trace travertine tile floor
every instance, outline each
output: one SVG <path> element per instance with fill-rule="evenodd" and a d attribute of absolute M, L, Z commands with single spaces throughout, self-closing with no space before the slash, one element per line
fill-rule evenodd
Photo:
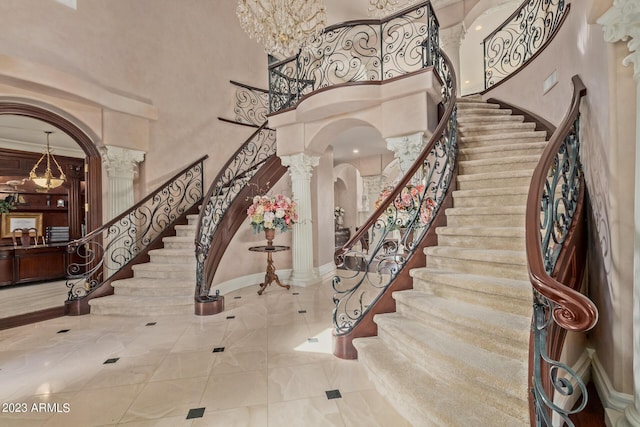
<path fill-rule="evenodd" d="M 80 426 L 163 426 L 368 426 L 408 426 L 375 390 L 358 362 L 335 359 L 331 353 L 331 286 L 326 282 L 315 287 L 286 289 L 270 286 L 261 297 L 257 295 L 257 285 L 226 295 L 226 312 L 215 316 L 160 316 L 151 318 L 104 316 L 65 317 L 0 332 L 0 426 Z"/>

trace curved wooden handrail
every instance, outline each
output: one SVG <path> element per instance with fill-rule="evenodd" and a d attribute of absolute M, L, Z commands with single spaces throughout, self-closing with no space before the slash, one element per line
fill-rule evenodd
<path fill-rule="evenodd" d="M 544 267 L 540 235 L 541 196 L 544 190 L 547 174 L 553 163 L 555 156 L 578 115 L 581 98 L 586 95 L 586 88 L 577 74 L 572 78 L 574 93 L 569 110 L 547 145 L 533 174 L 527 200 L 526 227 L 525 234 L 529 276 L 533 287 L 542 295 L 555 304 L 553 319 L 563 329 L 576 332 L 587 331 L 594 327 L 598 319 L 598 311 L 594 304 L 585 296 L 575 290 L 569 288 L 548 274 Z"/>

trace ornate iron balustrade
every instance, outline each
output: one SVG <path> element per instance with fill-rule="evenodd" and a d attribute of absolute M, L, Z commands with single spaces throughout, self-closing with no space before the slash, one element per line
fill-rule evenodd
<path fill-rule="evenodd" d="M 258 127 L 267 121 L 269 97 L 269 91 L 264 89 L 259 88 L 233 81 L 230 82 L 237 87 L 236 92 L 236 97 L 234 110 L 235 116 L 235 122 L 254 126 Z"/>
<path fill-rule="evenodd" d="M 268 128 L 265 121 L 226 163 L 212 183 L 204 199 L 199 219 L 195 242 L 196 248 L 196 287 L 195 296 L 197 300 L 203 302 L 215 300 L 217 296 L 210 297 L 209 293 L 214 271 L 208 269 L 207 258 L 212 248 L 212 242 L 215 234 L 233 202 L 249 184 L 260 168 L 264 164 L 275 156 L 276 148 L 274 131 Z"/>
<path fill-rule="evenodd" d="M 306 48 L 294 57 L 272 63 L 269 67 L 269 109 L 271 113 L 292 107 L 305 95 L 325 87 L 360 81 L 382 81 L 416 71 L 431 64 L 424 61 L 424 46 L 429 45 L 431 50 L 437 49 L 438 22 L 429 1 L 422 3 L 381 20 L 354 21 L 329 27 L 309 42 Z"/>
<path fill-rule="evenodd" d="M 529 274 L 533 288 L 533 305 L 534 309 L 532 327 L 532 403 L 536 416 L 531 425 L 551 427 L 554 417 L 558 417 L 569 426 L 573 426 L 569 416 L 584 409 L 588 398 L 586 388 L 578 375 L 565 364 L 558 362 L 567 329 L 578 332 L 590 330 L 597 321 L 597 310 L 590 300 L 578 292 L 584 272 L 584 262 L 586 247 L 584 225 L 584 181 L 579 154 L 579 103 L 586 90 L 578 76 L 573 78 L 574 96 L 569 112 L 552 137 L 534 172 L 528 197 L 526 227 L 527 254 L 529 266 Z M 571 397 L 576 391 L 580 392 L 581 401 L 576 409 L 565 409 L 554 402 L 554 394 Z"/>
<path fill-rule="evenodd" d="M 75 301 L 86 297 L 121 270 L 127 266 L 183 214 L 202 200 L 203 190 L 203 162 L 209 156 L 204 156 L 181 171 L 155 191 L 124 213 L 83 237 L 68 244 L 67 249 L 71 261 L 67 269 L 68 302 Z"/>
<path fill-rule="evenodd" d="M 334 300 L 333 322 L 336 336 L 348 334 L 357 325 L 399 274 L 416 251 L 441 207 L 454 176 L 457 151 L 456 94 L 455 78 L 451 64 L 444 54 L 438 54 L 435 60 L 427 58 L 434 52 L 425 45 L 424 62 L 432 61 L 443 82 L 443 100 L 446 110 L 436 130 L 412 167 L 400 180 L 397 186 L 388 192 L 365 225 L 360 228 L 345 246 L 336 252 L 336 264 L 344 268 L 333 278 Z M 357 245 L 368 236 L 370 244 L 367 252 Z"/>
<path fill-rule="evenodd" d="M 565 0 L 530 0 L 523 3 L 501 26 L 483 40 L 484 56 L 485 90 L 509 76 L 519 69 L 539 52 L 553 37 L 569 11 L 571 5 L 565 5 Z"/>

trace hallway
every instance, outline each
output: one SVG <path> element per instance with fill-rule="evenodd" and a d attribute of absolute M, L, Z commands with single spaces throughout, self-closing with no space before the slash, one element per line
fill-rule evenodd
<path fill-rule="evenodd" d="M 0 414 L 0 424 L 11 426 L 288 426 L 389 426 L 400 427 L 408 425 L 383 399 L 375 390 L 358 362 L 336 359 L 331 353 L 331 287 L 328 281 L 318 286 L 286 290 L 270 287 L 259 297 L 253 285 L 225 296 L 227 309 L 219 315 L 208 317 L 182 316 L 160 316 L 149 318 L 92 315 L 76 317 L 65 317 L 0 332 L 0 400 L 4 403 L 26 403 L 28 413 L 10 413 L 7 406 Z M 54 403 L 44 412 L 32 411 L 33 403 Z M 329 398 L 327 392 L 338 390 L 341 398 Z M 190 410 L 204 408 L 202 417 L 194 410 L 188 420 Z"/>

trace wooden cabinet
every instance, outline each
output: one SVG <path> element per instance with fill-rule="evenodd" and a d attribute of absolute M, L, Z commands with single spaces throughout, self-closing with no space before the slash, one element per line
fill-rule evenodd
<path fill-rule="evenodd" d="M 335 231 L 335 246 L 337 247 L 341 247 L 345 244 L 347 243 L 351 236 L 350 235 L 350 229 L 348 228 L 337 228 Z"/>
<path fill-rule="evenodd" d="M 66 246 L 59 246 L 39 245 L 41 246 L 11 247 L 0 247 L 0 286 L 58 279 L 64 278 L 66 274 L 67 261 Z"/>

